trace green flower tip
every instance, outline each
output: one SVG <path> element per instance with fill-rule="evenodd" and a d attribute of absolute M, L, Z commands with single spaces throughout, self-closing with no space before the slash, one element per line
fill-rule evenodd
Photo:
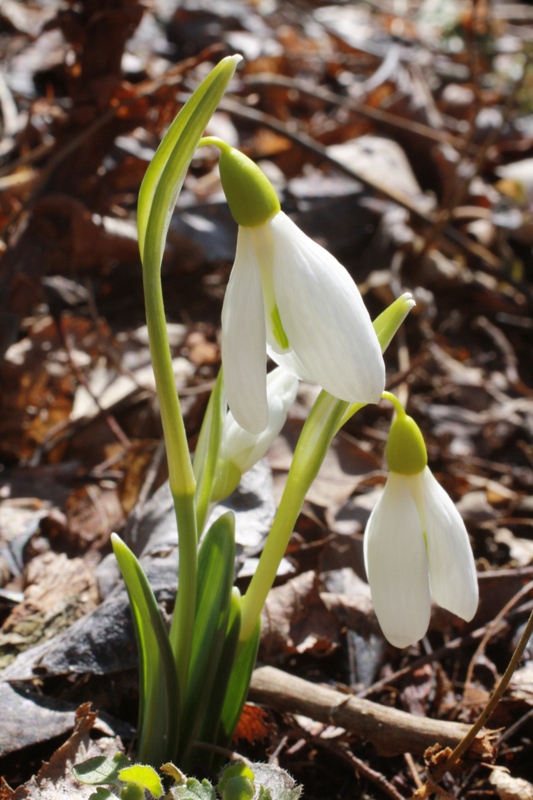
<path fill-rule="evenodd" d="M 222 150 L 219 164 L 222 186 L 233 217 L 240 226 L 247 227 L 256 227 L 265 223 L 280 211 L 280 204 L 272 184 L 257 165 L 244 154 L 221 141 L 216 142 L 212 139 L 211 144 L 215 144 Z"/>
<path fill-rule="evenodd" d="M 398 415 L 392 423 L 386 447 L 386 459 L 389 470 L 402 475 L 413 475 L 422 473 L 428 462 L 426 446 L 420 429 L 413 418 L 404 413 Z"/>

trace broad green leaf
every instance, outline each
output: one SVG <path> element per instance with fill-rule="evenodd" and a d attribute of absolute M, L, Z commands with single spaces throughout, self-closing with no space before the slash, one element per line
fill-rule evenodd
<path fill-rule="evenodd" d="M 159 798 L 163 793 L 163 788 L 161 780 L 158 774 L 152 767 L 141 764 L 135 764 L 120 771 L 119 775 L 119 779 L 125 782 L 132 782 L 144 789 L 148 790 L 155 798 Z"/>
<path fill-rule="evenodd" d="M 214 788 L 205 778 L 201 783 L 197 780 L 193 778 L 188 778 L 185 783 L 171 788 L 169 795 L 176 800 L 216 800 L 216 792 Z"/>
<path fill-rule="evenodd" d="M 237 587 L 233 587 L 232 591 L 230 612 L 225 640 L 215 678 L 212 686 L 210 698 L 203 715 L 203 721 L 198 737 L 201 742 L 210 744 L 216 742 L 220 723 L 220 719 L 225 700 L 227 690 L 235 660 L 239 640 L 240 624 L 240 593 Z M 207 760 L 212 768 L 213 757 L 202 753 L 202 757 Z"/>
<path fill-rule="evenodd" d="M 177 744 L 179 717 L 179 698 L 176 669 L 166 628 L 152 590 L 139 562 L 133 553 L 115 533 L 111 537 L 115 555 L 127 587 L 134 622 L 139 654 L 140 701 L 138 757 L 142 760 L 157 766 L 174 754 Z"/>
<path fill-rule="evenodd" d="M 244 644 L 238 653 L 230 676 L 220 720 L 220 725 L 216 744 L 225 748 L 230 744 L 247 696 L 252 673 L 255 666 L 260 637 L 260 620 L 258 620 L 252 634 Z"/>
<path fill-rule="evenodd" d="M 74 766 L 72 770 L 75 776 L 80 782 L 91 785 L 106 784 L 116 784 L 119 779 L 118 775 L 120 770 L 130 765 L 129 760 L 122 753 L 118 753 L 111 759 L 101 756 L 94 757 Z"/>
<path fill-rule="evenodd" d="M 183 741 L 180 751 L 180 764 L 184 766 L 191 744 L 199 729 L 204 711 L 208 702 L 212 685 L 217 671 L 226 633 L 231 603 L 231 594 L 234 572 L 235 550 L 234 516 L 230 512 L 221 516 L 215 521 L 206 534 L 199 550 L 198 561 L 197 601 L 187 695 L 183 707 L 181 734 Z"/>
<path fill-rule="evenodd" d="M 254 775 L 256 786 L 259 785 L 259 790 L 257 800 L 297 800 L 301 797 L 302 788 L 286 770 L 274 765 L 254 762 L 250 765 Z"/>
<path fill-rule="evenodd" d="M 140 189 L 137 219 L 141 257 L 144 265 L 148 261 L 158 269 L 161 263 L 167 231 L 176 200 L 184 180 L 187 169 L 207 125 L 231 79 L 241 56 L 232 56 L 224 59 L 213 69 L 196 90 L 178 114 L 160 145 L 149 166 Z"/>
<path fill-rule="evenodd" d="M 218 463 L 224 423 L 224 395 L 223 372 L 221 367 L 209 400 L 199 436 L 193 463 L 193 468 L 196 480 L 196 490 L 197 524 L 198 536 L 201 536 L 207 517 L 216 472 Z"/>

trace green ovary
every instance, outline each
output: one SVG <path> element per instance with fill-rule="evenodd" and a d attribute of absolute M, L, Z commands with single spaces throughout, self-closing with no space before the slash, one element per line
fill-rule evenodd
<path fill-rule="evenodd" d="M 277 305 L 275 305 L 270 315 L 274 336 L 279 345 L 285 350 L 289 349 L 290 345 L 289 340 L 284 330 Z"/>

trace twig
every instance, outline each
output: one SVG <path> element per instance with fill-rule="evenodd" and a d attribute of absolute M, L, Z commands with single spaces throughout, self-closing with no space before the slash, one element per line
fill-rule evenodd
<path fill-rule="evenodd" d="M 487 627 L 487 629 L 476 650 L 470 661 L 466 675 L 463 695 L 466 693 L 471 683 L 476 662 L 484 651 L 487 644 L 495 633 L 499 624 L 508 613 L 521 598 L 529 593 L 533 588 L 533 581 L 530 581 L 515 594 L 504 606 Z"/>
<path fill-rule="evenodd" d="M 496 326 L 483 316 L 479 316 L 473 322 L 472 327 L 481 329 L 489 336 L 495 345 L 500 350 L 505 362 L 505 374 L 512 387 L 518 391 L 528 396 L 533 396 L 533 389 L 526 385 L 520 377 L 518 370 L 518 359 L 511 344 L 501 329 Z"/>
<path fill-rule="evenodd" d="M 519 663 L 525 649 L 533 632 L 533 612 L 532 612 L 524 629 L 523 633 L 506 670 L 487 704 L 470 730 L 448 757 L 435 771 L 422 789 L 418 790 L 413 796 L 416 800 L 427 797 L 428 793 L 441 790 L 437 785 L 442 778 L 459 760 L 466 752 L 495 710 L 507 687 Z"/>
<path fill-rule="evenodd" d="M 316 720 L 343 728 L 372 742 L 380 754 L 392 755 L 410 752 L 419 755 L 437 742 L 443 746 L 456 747 L 468 731 L 468 726 L 460 723 L 422 718 L 366 700 L 361 700 L 350 694 L 344 694 L 329 687 L 312 683 L 272 667 L 265 666 L 254 670 L 250 690 L 250 700 L 268 705 L 278 711 L 304 715 Z"/>
<path fill-rule="evenodd" d="M 406 336 L 405 327 L 402 325 L 398 331 L 396 340 L 398 364 L 398 371 L 407 375 L 411 372 L 410 354 Z M 401 279 L 401 271 L 404 259 L 404 253 L 401 251 L 396 251 L 393 256 L 390 272 L 391 272 L 391 288 L 396 298 L 402 294 Z M 404 408 L 406 408 L 409 400 L 409 381 L 405 379 L 398 388 L 398 396 Z"/>
<path fill-rule="evenodd" d="M 495 741 L 495 747 L 499 749 L 500 745 L 513 736 L 533 715 L 533 708 L 532 708 L 512 725 L 500 734 Z M 472 782 L 482 765 L 483 764 L 477 764 L 472 767 L 460 788 L 459 796 L 463 797 L 466 789 Z"/>
<path fill-rule="evenodd" d="M 433 651 L 432 653 L 421 656 L 410 664 L 379 680 L 357 694 L 357 698 L 364 698 L 371 694 L 376 692 L 424 665 L 441 659 L 450 652 L 463 647 L 483 637 L 487 629 L 487 624 L 462 637 L 458 637 L 445 645 Z M 516 614 L 528 611 L 533 607 L 533 603 L 529 602 L 515 611 Z M 525 568 L 521 574 L 530 575 L 532 568 Z M 512 573 L 517 574 L 513 569 Z"/>
<path fill-rule="evenodd" d="M 252 762 L 243 755 L 235 751 L 214 744 L 201 742 L 202 741 L 195 741 L 192 746 L 198 749 L 204 750 L 224 756 L 227 760 L 231 761 L 242 762 L 248 767 L 252 767 Z"/>
<path fill-rule="evenodd" d="M 248 107 L 229 96 L 224 96 L 219 105 L 219 109 L 241 118 L 263 126 L 276 132 L 318 156 L 322 160 L 332 164 L 340 171 L 387 197 L 394 202 L 410 211 L 414 217 L 423 223 L 432 227 L 436 224 L 437 215 L 422 210 L 414 200 L 404 193 L 379 181 L 372 176 L 347 165 L 327 152 L 327 148 L 305 133 L 292 131 L 283 122 L 272 116 Z M 481 260 L 493 269 L 497 270 L 501 268 L 501 260 L 485 247 L 464 234 L 459 230 L 448 226 L 442 230 L 442 235 Z M 179 100 L 186 100 L 186 95 L 178 95 Z"/>
<path fill-rule="evenodd" d="M 248 86 L 277 86 L 309 95 L 332 105 L 336 105 L 373 120 L 384 123 L 390 126 L 402 129 L 440 143 L 446 143 L 458 148 L 463 145 L 463 140 L 446 131 L 435 130 L 429 126 L 397 115 L 379 108 L 372 107 L 357 100 L 339 95 L 303 80 L 270 73 L 245 76 L 244 83 Z"/>
<path fill-rule="evenodd" d="M 409 753 L 404 753 L 404 758 L 410 773 L 418 790 L 423 786 L 423 782 L 420 776 L 412 755 Z"/>
<path fill-rule="evenodd" d="M 464 177 L 459 174 L 460 167 L 465 164 L 469 143 L 476 127 L 472 121 L 469 134 L 462 149 L 461 156 L 456 172 L 456 181 L 453 185 L 449 198 L 445 205 L 441 210 L 435 226 L 431 229 L 425 241 L 424 246 L 418 257 L 422 259 L 434 243 L 447 228 L 455 208 L 461 205 L 467 194 L 473 178 L 479 175 L 488 158 L 491 147 L 495 144 L 509 118 L 510 113 L 518 91 L 523 84 L 527 72 L 527 68 L 531 59 L 528 57 L 524 66 L 522 76 L 513 84 L 513 89 L 506 97 L 501 117 L 501 123 L 492 129 L 480 147 L 471 166 Z"/>

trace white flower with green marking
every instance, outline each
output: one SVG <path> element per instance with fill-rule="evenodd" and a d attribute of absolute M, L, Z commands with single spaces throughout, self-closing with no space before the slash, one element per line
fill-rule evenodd
<path fill-rule="evenodd" d="M 428 628 L 432 601 L 467 621 L 472 620 L 478 605 L 478 587 L 474 560 L 465 525 L 450 497 L 437 481 L 427 466 L 427 454 L 421 433 L 414 420 L 401 412 L 392 425 L 386 453 L 390 473 L 384 490 L 368 521 L 364 541 L 365 564 L 375 611 L 384 634 L 391 643 L 401 649 L 423 638 Z"/>
<path fill-rule="evenodd" d="M 260 433 L 268 425 L 268 408 L 266 392 L 266 353 L 302 379 L 318 384 L 333 396 L 351 403 L 377 403 L 384 388 L 385 370 L 379 342 L 358 289 L 346 270 L 332 255 L 302 232 L 281 210 L 273 188 L 259 168 L 243 154 L 218 141 L 205 139 L 221 148 L 220 168 L 222 183 L 232 213 L 239 225 L 236 257 L 225 296 L 222 314 L 222 355 L 228 404 L 235 418 L 241 426 L 252 433 Z"/>
<path fill-rule="evenodd" d="M 258 434 L 252 434 L 241 426 L 236 420 L 231 410 L 227 411 L 224 421 L 217 478 L 212 494 L 212 500 L 218 501 L 228 496 L 237 488 L 242 475 L 253 467 L 265 454 L 285 423 L 288 413 L 296 398 L 299 381 L 293 373 L 283 367 L 276 367 L 267 377 L 268 425 Z"/>

